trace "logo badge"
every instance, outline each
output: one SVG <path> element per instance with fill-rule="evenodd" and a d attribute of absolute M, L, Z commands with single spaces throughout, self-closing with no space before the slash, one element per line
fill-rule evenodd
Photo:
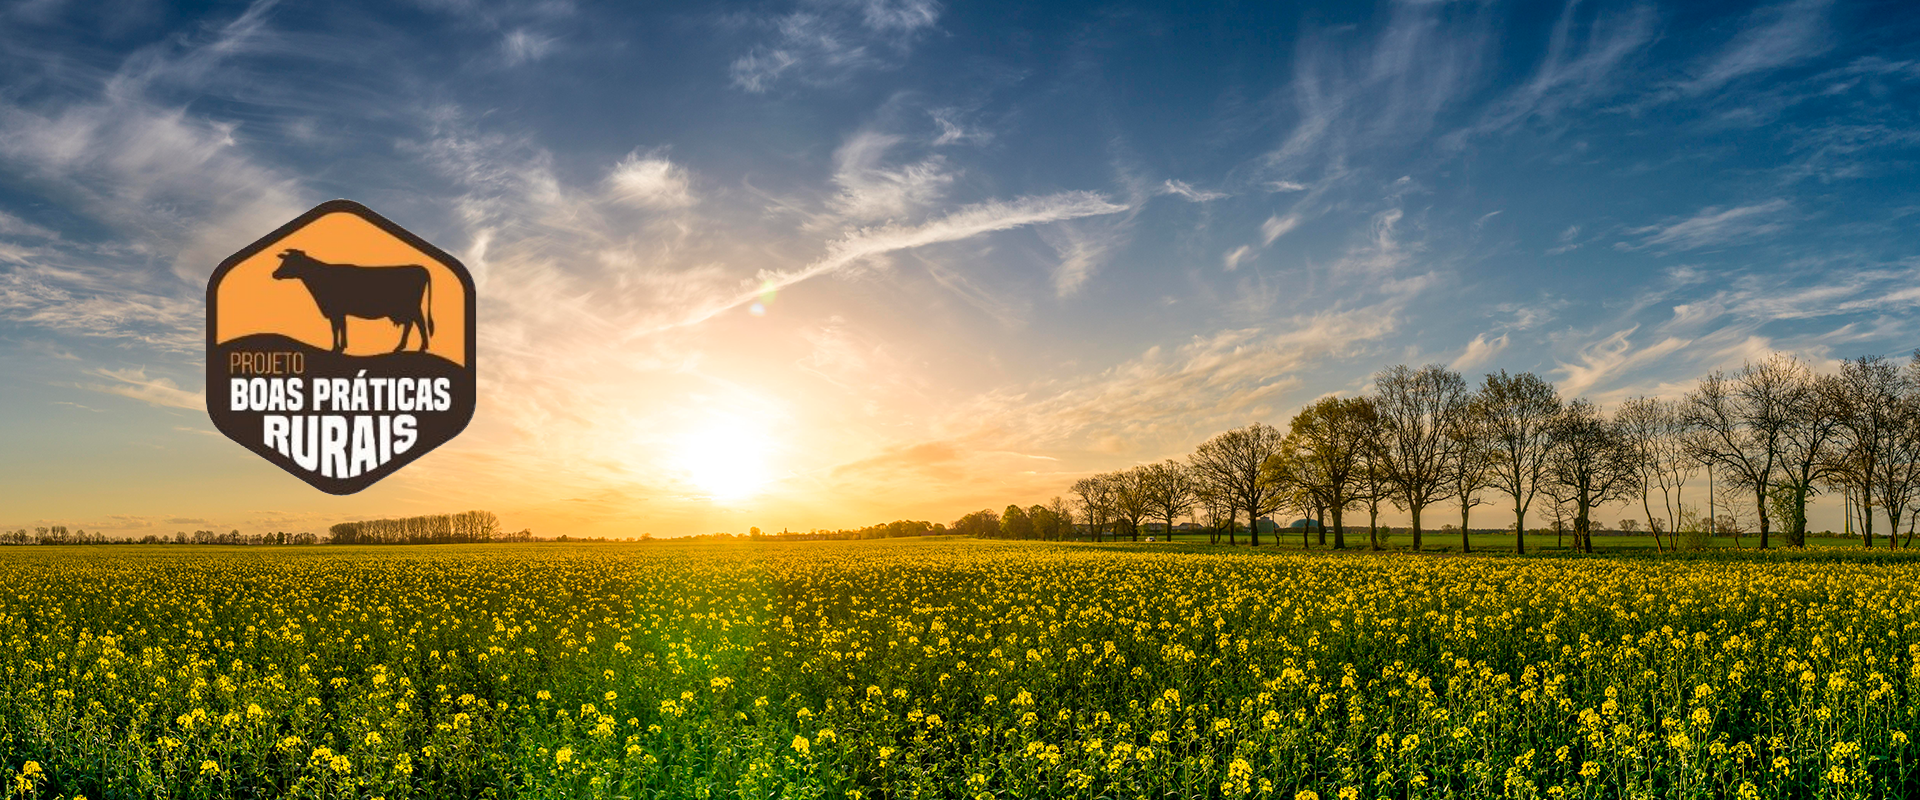
<path fill-rule="evenodd" d="M 341 496 L 360 491 L 461 433 L 475 410 L 475 291 L 471 276 L 455 258 L 356 202 L 336 199 L 320 205 L 221 262 L 208 284 L 206 395 L 209 416 L 223 434 L 322 491 Z"/>

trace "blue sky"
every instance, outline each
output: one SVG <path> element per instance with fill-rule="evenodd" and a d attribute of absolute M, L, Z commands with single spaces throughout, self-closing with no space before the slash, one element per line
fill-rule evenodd
<path fill-rule="evenodd" d="M 1703 373 L 1783 350 L 1827 370 L 1840 358 L 1920 348 L 1920 195 L 1920 16 L 1903 3 L 1248 3 L 1193 10 L 1180 5 L 891 2 L 228 4 L 200 7 L 31 0 L 0 12 L 0 403 L 0 528 L 60 523 L 132 535 L 204 527 L 312 531 L 348 517 L 491 507 L 513 528 L 612 535 L 851 525 L 1042 501 L 1087 472 L 1182 455 L 1213 432 L 1256 420 L 1279 423 L 1319 395 L 1365 391 L 1375 370 L 1396 363 L 1533 371 L 1605 406 L 1636 394 L 1680 395 Z M 220 259 L 314 204 L 356 198 L 465 260 L 480 285 L 481 409 L 465 435 L 360 496 L 324 497 L 212 432 L 199 397 L 204 280 Z"/>

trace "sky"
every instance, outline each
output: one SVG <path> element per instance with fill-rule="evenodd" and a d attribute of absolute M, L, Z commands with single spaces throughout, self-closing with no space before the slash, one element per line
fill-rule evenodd
<path fill-rule="evenodd" d="M 1477 382 L 1487 370 L 1532 371 L 1607 408 L 1633 395 L 1681 396 L 1704 374 L 1786 351 L 1824 372 L 1845 358 L 1920 348 L 1920 11 L 1905 3 L 1073 3 L 814 0 L 732 3 L 418 2 L 189 4 L 27 0 L 0 6 L 0 529 L 62 524 L 122 537 L 187 530 L 312 531 L 353 519 L 489 508 L 509 530 L 606 537 L 849 527 L 1045 501 L 1088 473 L 1183 456 L 1212 434 L 1256 421 L 1279 425 L 1317 397 L 1363 393 L 1383 366 L 1444 363 Z M 214 432 L 202 398 L 206 279 L 222 259 L 316 204 L 340 196 L 361 202 L 463 260 L 478 285 L 478 408 L 467 432 L 363 493 L 326 496 Z M 1812 525 L 1839 528 L 1833 502 L 1822 503 Z"/>

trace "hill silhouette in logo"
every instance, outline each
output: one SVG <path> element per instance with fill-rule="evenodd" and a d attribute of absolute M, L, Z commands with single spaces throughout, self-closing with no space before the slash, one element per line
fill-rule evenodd
<path fill-rule="evenodd" d="M 261 333 L 244 336 L 215 346 L 216 363 L 223 371 L 233 352 L 278 352 L 301 353 L 304 359 L 306 376 L 351 377 L 362 369 L 368 370 L 368 377 L 444 377 L 453 379 L 457 385 L 468 379 L 468 372 L 458 364 L 440 355 L 414 350 L 366 355 L 352 355 L 333 352 L 281 334 Z"/>

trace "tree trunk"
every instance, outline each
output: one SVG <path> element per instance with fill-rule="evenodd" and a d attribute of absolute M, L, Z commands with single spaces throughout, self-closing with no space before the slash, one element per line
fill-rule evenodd
<path fill-rule="evenodd" d="M 1769 520 L 1766 513 L 1766 503 L 1765 488 L 1762 484 L 1756 491 L 1756 506 L 1760 538 L 1760 548 L 1766 550 L 1769 546 L 1769 535 L 1770 531 Z"/>
<path fill-rule="evenodd" d="M 1462 543 L 1462 553 L 1470 552 L 1470 542 L 1469 537 L 1470 533 L 1469 524 L 1469 515 L 1471 506 L 1467 502 L 1463 501 L 1461 505 L 1462 523 L 1461 527 Z"/>
<path fill-rule="evenodd" d="M 1237 512 L 1230 512 L 1226 528 L 1230 547 L 1237 544 L 1236 536 L 1237 528 Z"/>
<path fill-rule="evenodd" d="M 1584 502 L 1578 502 L 1577 513 L 1575 520 L 1575 527 L 1576 549 L 1582 552 L 1590 554 L 1594 552 L 1591 537 L 1590 507 Z"/>
<path fill-rule="evenodd" d="M 1313 526 L 1317 530 L 1318 538 L 1318 544 L 1323 547 L 1327 545 L 1326 536 L 1326 527 L 1324 521 L 1326 513 L 1326 509 L 1317 502 L 1314 506 L 1314 515 Z"/>
<path fill-rule="evenodd" d="M 1516 505 L 1516 554 L 1525 554 L 1524 537 L 1524 524 L 1525 512 Z"/>
<path fill-rule="evenodd" d="M 1864 486 L 1861 498 L 1861 510 L 1863 523 L 1862 527 L 1864 546 L 1869 549 L 1873 548 L 1872 533 L 1873 525 L 1870 486 Z M 1804 519 L 1804 510 L 1801 515 Z"/>
<path fill-rule="evenodd" d="M 1413 550 L 1418 553 L 1422 547 L 1422 531 L 1420 519 L 1421 508 L 1410 501 L 1409 506 L 1411 513 L 1411 533 Z"/>
<path fill-rule="evenodd" d="M 1370 549 L 1376 551 L 1381 549 L 1378 533 L 1378 526 L 1377 522 L 1378 510 L 1378 502 L 1369 504 L 1370 515 L 1369 524 L 1369 533 Z"/>
<path fill-rule="evenodd" d="M 1259 547 L 1258 524 L 1258 509 L 1250 505 L 1249 508 L 1249 534 L 1250 546 L 1255 547 Z"/>
<path fill-rule="evenodd" d="M 1660 540 L 1658 525 L 1655 524 L 1655 519 L 1651 511 L 1649 492 L 1643 489 L 1643 509 L 1647 515 L 1649 531 L 1656 543 L 1656 552 L 1665 552 Z"/>
<path fill-rule="evenodd" d="M 1343 518 L 1343 507 L 1336 503 L 1331 511 L 1333 519 L 1334 539 L 1334 550 L 1345 550 Z"/>

